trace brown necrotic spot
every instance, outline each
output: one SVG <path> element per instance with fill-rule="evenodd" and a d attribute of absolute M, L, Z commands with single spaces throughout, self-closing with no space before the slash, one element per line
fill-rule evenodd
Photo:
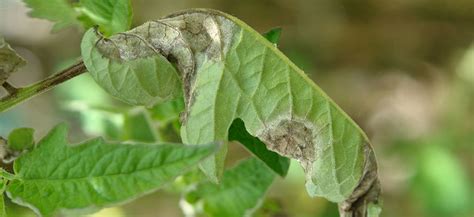
<path fill-rule="evenodd" d="M 298 160 L 302 164 L 305 169 L 313 162 L 315 157 L 314 142 L 314 129 L 309 125 L 302 121 L 294 120 L 284 119 L 278 121 L 274 124 L 269 125 L 267 128 L 260 133 L 259 137 L 267 146 L 267 148 L 284 156 Z"/>
<path fill-rule="evenodd" d="M 379 196 L 381 191 L 380 182 L 377 177 L 378 177 L 377 166 L 375 156 L 373 151 L 368 143 L 364 143 L 364 147 L 365 163 L 363 176 L 360 181 L 358 185 L 354 190 L 350 196 L 343 202 L 339 204 L 339 211 L 345 215 L 343 216 L 364 217 L 366 216 L 367 206 L 369 203 L 378 204 L 379 202 Z"/>

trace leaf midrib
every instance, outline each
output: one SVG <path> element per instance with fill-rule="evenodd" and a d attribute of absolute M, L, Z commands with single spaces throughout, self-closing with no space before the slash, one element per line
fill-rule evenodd
<path fill-rule="evenodd" d="M 137 173 L 145 172 L 151 170 L 159 170 L 168 167 L 170 167 L 183 162 L 189 162 L 189 159 L 185 160 L 177 161 L 174 161 L 170 163 L 165 166 L 151 167 L 137 170 L 130 172 L 105 175 L 95 176 L 91 176 L 72 178 L 67 178 L 63 179 L 57 178 L 52 179 L 44 178 L 36 178 L 30 179 L 22 177 L 18 177 L 21 181 L 26 182 L 31 182 L 35 181 L 44 182 L 69 182 L 85 180 L 92 179 L 98 179 L 117 176 L 124 176 L 132 174 Z M 203 160 L 204 159 L 201 159 L 196 162 L 190 163 L 191 165 L 199 162 Z M 185 170 L 187 169 L 185 166 Z"/>

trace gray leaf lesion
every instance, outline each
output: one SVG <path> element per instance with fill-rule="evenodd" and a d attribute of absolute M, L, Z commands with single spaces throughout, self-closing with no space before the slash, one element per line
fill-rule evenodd
<path fill-rule="evenodd" d="M 276 152 L 283 156 L 289 157 L 298 160 L 303 167 L 303 169 L 307 172 L 311 170 L 311 166 L 315 159 L 315 145 L 313 141 L 316 139 L 315 129 L 312 125 L 302 120 L 298 120 L 286 118 L 283 118 L 267 125 L 267 126 L 263 131 L 258 134 L 258 137 L 266 144 L 268 149 Z"/>
<path fill-rule="evenodd" d="M 230 46 L 233 35 L 238 28 L 235 23 L 214 12 L 199 10 L 190 10 L 184 12 L 171 15 L 159 20 L 150 21 L 129 31 L 111 36 L 110 38 L 106 38 L 97 32 L 99 38 L 96 43 L 96 47 L 103 56 L 109 59 L 121 62 L 128 61 L 140 58 L 146 58 L 155 55 L 162 55 L 177 68 L 181 75 L 186 103 L 187 108 L 191 107 L 196 91 L 193 87 L 197 71 L 206 61 L 223 61 L 226 51 Z M 182 120 L 186 120 L 186 113 Z"/>
<path fill-rule="evenodd" d="M 363 177 L 361 179 L 358 185 L 354 190 L 350 196 L 343 202 L 339 204 L 339 211 L 341 217 L 365 217 L 369 214 L 367 212 L 369 204 L 379 205 L 380 201 L 380 197 L 381 189 L 380 182 L 378 178 L 378 170 L 374 152 L 368 143 L 364 143 L 364 152 L 365 160 Z"/>
<path fill-rule="evenodd" d="M 284 117 L 278 119 L 272 123 L 267 123 L 264 129 L 259 132 L 257 136 L 266 144 L 267 148 L 278 153 L 283 156 L 298 160 L 306 174 L 318 171 L 313 171 L 312 166 L 315 161 L 317 156 L 316 149 L 319 144 L 322 140 L 320 133 L 321 129 L 315 128 L 313 124 L 303 119 Z M 379 204 L 379 196 L 381 191 L 380 182 L 378 179 L 377 165 L 374 153 L 369 143 L 364 141 L 363 148 L 364 152 L 363 155 L 365 159 L 363 173 L 359 183 L 352 192 L 343 202 L 339 203 L 339 208 L 341 217 L 366 217 L 369 204 Z"/>

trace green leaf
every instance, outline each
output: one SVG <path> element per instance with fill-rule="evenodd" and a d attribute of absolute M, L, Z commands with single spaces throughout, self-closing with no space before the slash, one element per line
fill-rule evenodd
<path fill-rule="evenodd" d="M 276 28 L 274 28 L 263 34 L 264 37 L 270 42 L 276 45 L 277 45 L 280 39 L 281 33 L 282 32 L 282 28 L 278 27 Z"/>
<path fill-rule="evenodd" d="M 234 121 L 229 129 L 229 141 L 238 141 L 243 145 L 257 157 L 260 159 L 276 173 L 283 177 L 287 174 L 290 165 L 290 161 L 287 157 L 283 157 L 276 153 L 267 149 L 264 143 L 259 140 L 258 138 L 254 137 L 247 132 L 244 124 L 241 119 L 236 119 Z"/>
<path fill-rule="evenodd" d="M 368 205 L 367 212 L 367 217 L 379 217 L 381 212 L 382 212 L 382 210 L 381 206 L 380 206 L 376 204 L 371 203 Z"/>
<path fill-rule="evenodd" d="M 173 65 L 160 55 L 150 56 L 150 53 L 156 52 L 145 42 L 139 38 L 135 37 L 133 32 L 125 34 L 116 35 L 107 40 L 96 34 L 92 28 L 85 33 L 81 46 L 84 62 L 88 70 L 97 83 L 103 87 L 107 92 L 121 100 L 133 105 L 141 105 L 152 106 L 157 103 L 166 101 L 170 99 L 178 97 L 182 93 L 181 88 L 180 80 L 176 70 Z M 110 43 L 114 40 L 123 40 L 122 43 L 125 49 L 136 49 L 138 53 L 120 53 L 124 49 L 119 49 Z M 108 50 L 104 51 L 108 53 L 110 59 L 103 55 L 95 45 L 106 44 Z M 126 40 L 129 44 L 124 44 Z"/>
<path fill-rule="evenodd" d="M 24 0 L 27 6 L 32 9 L 28 14 L 32 17 L 50 20 L 55 23 L 53 27 L 53 31 L 57 31 L 66 27 L 76 24 L 77 22 L 76 18 L 78 14 L 74 9 L 70 1 L 68 0 L 47 0 L 49 1 L 41 0 Z"/>
<path fill-rule="evenodd" d="M 125 140 L 128 140 L 144 142 L 157 142 L 160 136 L 157 134 L 157 130 L 154 126 L 147 111 L 141 108 L 136 108 L 138 109 L 133 109 L 125 114 L 124 132 Z"/>
<path fill-rule="evenodd" d="M 15 179 L 15 178 L 14 174 L 12 174 L 7 171 L 3 168 L 0 168 L 0 177 L 6 180 L 11 180 Z"/>
<path fill-rule="evenodd" d="M 227 138 L 228 130 L 234 119 L 240 118 L 244 121 L 247 131 L 264 142 L 270 150 L 298 160 L 307 174 L 307 190 L 311 196 L 321 196 L 335 202 L 340 202 L 349 199 L 363 179 L 363 191 L 367 191 L 376 178 L 375 159 L 367 137 L 361 129 L 317 86 L 304 73 L 276 48 L 258 33 L 238 19 L 219 12 L 196 10 L 174 15 L 166 20 L 170 25 L 181 22 L 186 17 L 194 16 L 196 20 L 202 18 L 205 24 L 207 18 L 201 14 L 229 21 L 225 25 L 216 24 L 215 28 L 231 34 L 221 36 L 223 49 L 227 51 L 219 57 L 215 57 L 203 51 L 209 58 L 196 59 L 201 66 L 197 70 L 189 95 L 193 97 L 188 105 L 182 128 L 183 141 L 190 144 L 223 140 Z M 220 160 L 209 164 L 206 160 L 206 174 L 213 174 L 218 177 Z M 190 36 L 187 40 L 196 43 L 197 39 Z M 364 181 L 364 174 L 368 175 Z"/>
<path fill-rule="evenodd" d="M 238 141 L 243 145 L 256 156 L 264 162 L 276 173 L 283 177 L 287 174 L 290 165 L 290 161 L 288 158 L 280 156 L 279 154 L 268 150 L 265 144 L 258 139 L 259 138 L 254 137 L 247 132 L 244 124 L 241 119 L 236 119 L 232 124 L 229 129 L 229 141 Z M 262 35 L 266 38 L 272 43 L 277 44 L 280 37 L 281 32 L 281 28 L 275 28 Z"/>
<path fill-rule="evenodd" d="M 222 179 L 222 183 L 218 185 L 208 182 L 198 185 L 194 191 L 189 192 L 186 196 L 187 202 L 197 206 L 202 206 L 204 212 L 210 217 L 234 217 L 251 216 L 253 212 L 257 210 L 267 190 L 274 180 L 275 174 L 262 162 L 254 157 L 241 162 L 235 167 L 225 172 Z M 198 209 L 199 207 L 194 207 Z"/>
<path fill-rule="evenodd" d="M 446 143 L 440 139 L 427 140 L 425 144 L 416 144 L 423 148 L 417 152 L 417 158 L 418 164 L 417 173 L 414 179 L 414 193 L 430 212 L 430 216 L 462 216 L 472 210 L 472 181 L 469 180 L 469 175 L 465 172 L 469 170 L 464 167 L 457 157 L 446 148 L 452 140 Z"/>
<path fill-rule="evenodd" d="M 100 30 L 107 36 L 126 31 L 130 28 L 133 14 L 132 13 L 131 0 L 99 0 L 101 1 L 93 0 L 80 0 L 80 7 L 77 8 L 82 14 L 82 20 L 86 28 L 90 28 L 92 24 L 95 25 L 99 25 Z"/>
<path fill-rule="evenodd" d="M 26 61 L 14 51 L 4 39 L 0 34 L 0 86 L 7 80 L 11 73 L 15 72 L 17 69 L 26 64 Z"/>
<path fill-rule="evenodd" d="M 7 217 L 6 209 L 5 208 L 4 193 L 6 186 L 6 181 L 3 177 L 1 178 L 0 179 L 0 217 Z"/>
<path fill-rule="evenodd" d="M 158 120 L 162 123 L 168 123 L 175 120 L 179 119 L 180 112 L 181 113 L 184 109 L 184 99 L 181 97 L 177 98 L 177 99 L 162 103 L 156 105 L 149 109 L 152 119 L 157 120 Z"/>
<path fill-rule="evenodd" d="M 377 202 L 380 191 L 375 156 L 367 136 L 353 120 L 346 114 L 300 69 L 270 42 L 261 35 L 239 19 L 218 11 L 203 9 L 194 9 L 176 13 L 158 21 L 148 22 L 126 33 L 139 39 L 125 40 L 123 34 L 103 41 L 100 37 L 91 37 L 92 32 L 87 33 L 81 47 L 86 65 L 90 72 L 98 75 L 96 80 L 104 89 L 110 89 L 110 77 L 114 75 L 117 81 L 127 80 L 127 74 L 116 70 L 100 71 L 109 64 L 128 68 L 129 62 L 153 58 L 164 57 L 172 62 L 180 73 L 184 85 L 185 109 L 182 115 L 181 137 L 185 144 L 204 144 L 228 139 L 229 129 L 233 121 L 239 118 L 244 122 L 247 132 L 265 143 L 267 148 L 284 156 L 298 160 L 306 173 L 306 187 L 309 195 L 324 197 L 331 201 L 340 203 L 344 212 L 355 216 L 359 213 L 366 213 L 367 204 Z M 200 167 L 210 180 L 218 182 L 223 172 L 226 152 L 226 145 L 213 156 L 202 162 Z M 121 96 L 122 100 L 136 104 L 151 105 L 155 101 L 142 98 L 137 95 Z M 155 70 L 162 71 L 160 79 L 169 80 L 173 74 L 154 68 L 149 73 Z M 125 87 L 133 90 L 142 88 L 142 85 L 129 84 Z M 163 83 L 155 82 L 158 87 Z"/>
<path fill-rule="evenodd" d="M 19 151 L 33 149 L 35 144 L 34 143 L 34 129 L 30 128 L 18 128 L 11 131 L 8 137 L 8 147 L 13 150 L 15 151 Z"/>
<path fill-rule="evenodd" d="M 42 215 L 49 216 L 63 210 L 94 208 L 102 207 L 124 202 L 155 190 L 179 175 L 183 174 L 194 165 L 215 151 L 215 145 L 197 146 L 185 146 L 174 144 L 151 145 L 147 144 L 136 144 L 106 143 L 99 137 L 74 146 L 68 145 L 66 139 L 67 127 L 63 124 L 57 126 L 44 138 L 40 141 L 37 148 L 23 155 L 14 162 L 15 179 L 10 182 L 7 188 L 7 193 L 13 202 L 30 207 Z"/>

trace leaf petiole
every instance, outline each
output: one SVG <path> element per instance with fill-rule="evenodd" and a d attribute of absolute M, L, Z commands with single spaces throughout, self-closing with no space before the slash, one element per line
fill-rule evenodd
<path fill-rule="evenodd" d="M 43 80 L 26 87 L 15 89 L 16 91 L 12 92 L 7 88 L 6 88 L 9 93 L 10 94 L 0 99 L 0 112 L 3 112 L 20 103 L 40 94 L 45 92 L 58 85 L 74 77 L 86 72 L 86 68 L 82 60 L 77 63 L 69 67 L 64 70 L 49 77 Z"/>

